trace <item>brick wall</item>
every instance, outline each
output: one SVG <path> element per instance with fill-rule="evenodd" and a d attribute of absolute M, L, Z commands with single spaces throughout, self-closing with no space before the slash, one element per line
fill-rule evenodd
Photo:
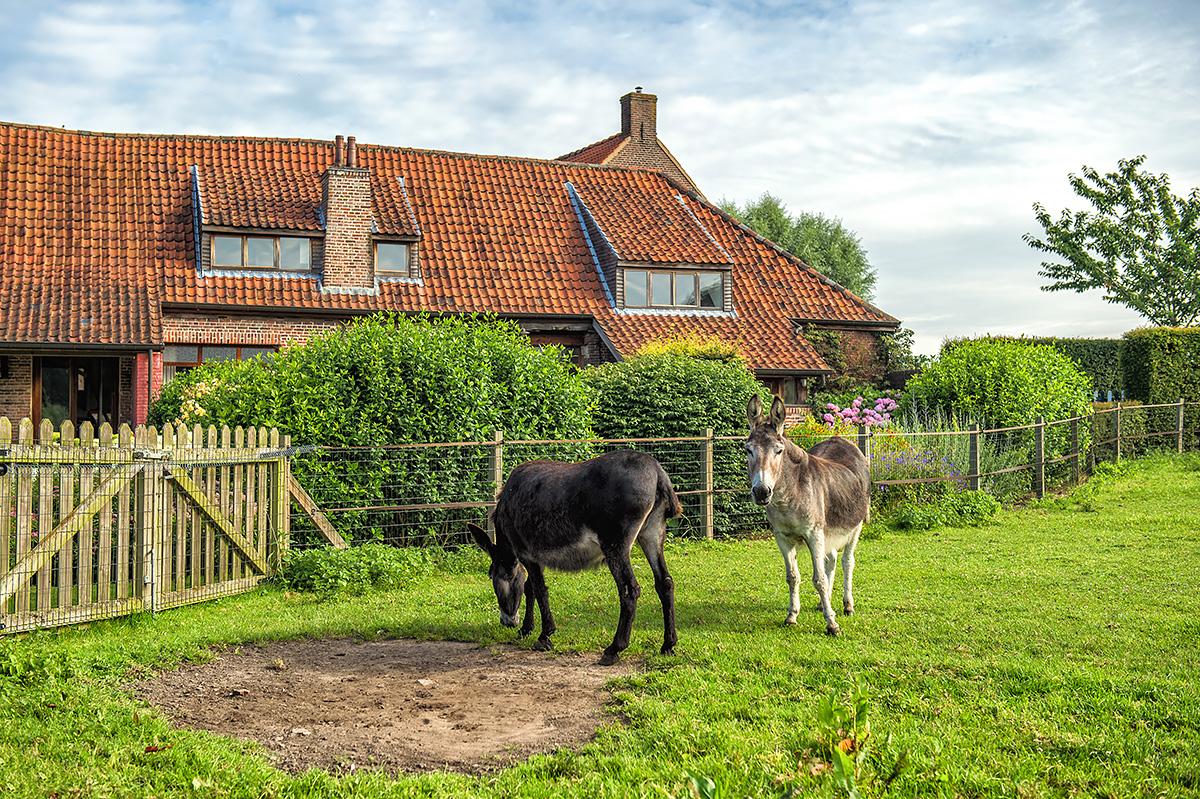
<path fill-rule="evenodd" d="M 649 169 L 662 172 L 687 189 L 698 190 L 685 173 L 658 141 L 656 126 L 656 95 L 635 91 L 621 97 L 622 133 L 630 138 L 608 163 L 617 166 Z"/>
<path fill-rule="evenodd" d="M 28 354 L 14 354 L 5 356 L 8 360 L 8 379 L 0 379 L 0 416 L 8 417 L 15 424 L 23 418 L 32 416 L 32 370 L 33 356 Z"/>
<path fill-rule="evenodd" d="M 335 293 L 370 292 L 375 291 L 374 262 L 371 233 L 372 223 L 372 200 L 369 169 L 334 166 L 328 169 L 323 177 L 323 207 L 326 224 L 323 259 L 323 290 Z"/>

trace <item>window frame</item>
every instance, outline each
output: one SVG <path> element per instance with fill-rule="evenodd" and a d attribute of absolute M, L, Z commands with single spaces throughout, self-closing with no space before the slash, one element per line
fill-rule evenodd
<path fill-rule="evenodd" d="M 212 269 L 229 270 L 251 270 L 265 272 L 275 271 L 302 274 L 311 274 L 314 268 L 315 257 L 312 237 L 304 236 L 287 235 L 280 233 L 266 233 L 219 231 L 209 231 L 209 264 Z M 283 243 L 284 239 L 302 241 L 308 244 L 308 262 L 306 266 L 284 266 L 282 260 Z M 272 242 L 273 258 L 273 265 L 248 265 L 249 240 L 268 240 Z M 231 264 L 217 263 L 217 238 L 240 239 L 240 264 Z"/>
<path fill-rule="evenodd" d="M 631 309 L 663 310 L 667 309 L 680 310 L 725 311 L 724 293 L 725 287 L 725 276 L 723 272 L 709 270 L 673 269 L 628 266 L 622 268 L 623 294 L 623 307 Z M 720 284 L 719 304 L 709 306 L 703 305 L 703 294 L 700 281 L 703 276 L 712 276 L 717 278 Z M 646 299 L 645 304 L 632 304 L 629 300 L 629 287 L 637 283 L 629 280 L 631 273 L 645 275 L 645 284 L 642 290 Z M 671 285 L 667 291 L 670 302 L 655 302 L 654 279 L 656 275 L 660 277 L 669 276 Z M 677 301 L 680 289 L 680 278 L 690 278 L 693 282 L 693 287 L 695 302 L 691 304 L 679 304 Z"/>
<path fill-rule="evenodd" d="M 206 362 L 224 361 L 232 359 L 211 358 L 206 361 L 204 357 L 204 348 L 235 349 L 235 356 L 232 360 L 240 361 L 266 354 L 273 355 L 279 351 L 279 347 L 271 345 L 207 344 L 198 344 L 178 342 L 173 342 L 165 345 L 163 353 L 163 380 L 162 385 L 169 383 L 181 370 L 186 371 L 199 366 Z M 167 349 L 171 347 L 188 347 L 196 349 L 196 360 L 167 360 Z M 247 358 L 244 354 L 244 350 L 255 350 Z"/>
<path fill-rule="evenodd" d="M 373 269 L 375 274 L 382 277 L 408 278 L 413 276 L 414 272 L 412 261 L 413 247 L 413 242 L 382 239 L 375 239 L 372 243 Z M 404 261 L 405 267 L 403 271 L 391 269 L 380 269 L 379 250 L 380 246 L 404 247 Z"/>

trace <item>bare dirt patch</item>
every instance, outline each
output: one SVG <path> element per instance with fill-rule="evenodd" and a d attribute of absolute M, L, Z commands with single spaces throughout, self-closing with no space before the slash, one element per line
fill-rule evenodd
<path fill-rule="evenodd" d="M 612 696 L 603 688 L 608 679 L 633 671 L 629 664 L 598 667 L 596 654 L 549 654 L 505 647 L 482 648 L 475 644 L 402 640 L 369 642 L 335 639 L 283 642 L 224 651 L 211 663 L 187 665 L 130 687 L 136 696 L 160 708 L 177 727 L 205 730 L 260 742 L 271 754 L 277 767 L 295 773 L 314 767 L 339 772 L 369 767 L 395 773 L 445 769 L 470 773 L 488 772 L 538 753 L 580 745 L 591 739 L 599 725 L 614 718 L 603 709 Z"/>

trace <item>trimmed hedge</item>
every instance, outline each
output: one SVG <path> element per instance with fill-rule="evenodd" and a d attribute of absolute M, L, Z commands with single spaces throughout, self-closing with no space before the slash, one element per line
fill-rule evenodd
<path fill-rule="evenodd" d="M 1181 398 L 1188 402 L 1200 402 L 1200 328 L 1140 328 L 1125 334 L 1122 366 L 1127 397 L 1151 405 L 1179 402 Z M 1200 407 L 1190 406 L 1185 409 L 1184 429 L 1192 431 L 1200 430 Z"/>
<path fill-rule="evenodd" d="M 1090 380 L 1093 390 L 1099 392 L 1102 402 L 1110 392 L 1119 399 L 1124 389 L 1121 356 L 1125 341 L 1121 339 L 1099 339 L 1077 338 L 985 336 L 973 339 L 964 338 L 947 340 L 943 344 L 942 353 L 968 342 L 984 340 L 1003 340 L 1026 344 L 1050 346 L 1070 358 Z"/>

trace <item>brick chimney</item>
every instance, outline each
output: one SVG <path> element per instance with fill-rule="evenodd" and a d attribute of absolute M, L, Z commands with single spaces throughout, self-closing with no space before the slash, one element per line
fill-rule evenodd
<path fill-rule="evenodd" d="M 621 97 L 622 129 L 622 134 L 632 137 L 641 141 L 652 142 L 656 140 L 656 95 L 643 93 L 641 86 L 635 87 L 635 91 Z"/>
<path fill-rule="evenodd" d="M 375 291 L 374 260 L 372 248 L 372 196 L 369 170 L 357 167 L 357 151 L 355 137 L 349 137 L 343 146 L 343 138 L 339 134 L 334 141 L 334 164 L 326 170 L 322 180 L 322 209 L 325 222 L 325 234 L 323 268 L 323 290 L 332 293 L 362 293 Z"/>

